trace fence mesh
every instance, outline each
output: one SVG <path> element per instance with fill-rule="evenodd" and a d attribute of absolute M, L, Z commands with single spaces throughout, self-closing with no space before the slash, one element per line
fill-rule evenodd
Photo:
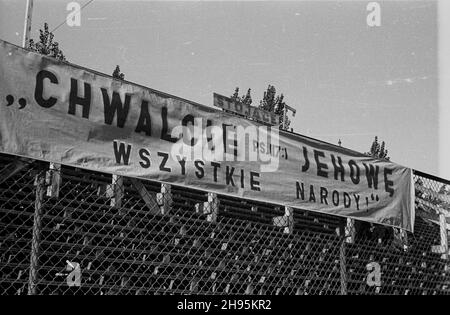
<path fill-rule="evenodd" d="M 414 176 L 416 188 L 416 217 L 414 234 L 391 228 L 319 213 L 281 207 L 276 205 L 240 199 L 149 181 L 144 181 L 23 159 L 9 155 L 0 155 L 0 294 L 134 294 L 298 294 L 450 294 L 450 277 L 448 259 L 447 230 L 442 228 L 450 202 L 445 183 L 421 173 Z"/>

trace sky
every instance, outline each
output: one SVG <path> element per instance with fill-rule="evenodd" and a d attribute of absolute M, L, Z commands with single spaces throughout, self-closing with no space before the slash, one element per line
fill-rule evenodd
<path fill-rule="evenodd" d="M 111 0 L 77 1 L 82 7 L 80 26 L 70 26 L 64 23 L 53 32 L 69 62 L 109 74 L 119 65 L 127 80 L 212 107 L 213 93 L 231 95 L 238 86 L 244 95 L 248 88 L 252 89 L 253 104 L 258 105 L 268 84 L 274 85 L 279 93 L 284 93 L 286 103 L 297 110 L 295 117 L 290 117 L 295 132 L 336 144 L 341 140 L 343 146 L 362 152 L 367 152 L 375 136 L 384 141 L 393 162 L 432 174 L 448 178 L 439 167 L 439 107 L 438 42 L 438 5 L 436 1 L 377 1 L 380 7 L 380 26 L 368 26 L 367 21 L 367 1 L 258 1 L 168 2 Z M 20 46 L 22 39 L 26 0 L 0 0 L 0 38 Z M 52 30 L 65 21 L 69 13 L 66 0 L 34 0 L 31 37 L 37 39 L 45 21 Z"/>

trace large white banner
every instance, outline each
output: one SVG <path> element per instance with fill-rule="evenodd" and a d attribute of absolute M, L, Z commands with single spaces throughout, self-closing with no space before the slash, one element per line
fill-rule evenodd
<path fill-rule="evenodd" d="M 414 216 L 412 170 L 390 162 L 375 159 L 353 151 L 306 137 L 272 128 L 205 106 L 128 82 L 116 80 L 104 74 L 42 56 L 0 40 L 0 151 L 8 153 L 120 175 L 167 182 L 229 195 L 344 216 L 405 228 L 412 231 Z"/>

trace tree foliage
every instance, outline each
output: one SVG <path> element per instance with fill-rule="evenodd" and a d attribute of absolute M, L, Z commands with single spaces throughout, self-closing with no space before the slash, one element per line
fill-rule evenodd
<path fill-rule="evenodd" d="M 379 158 L 388 160 L 391 158 L 389 157 L 388 156 L 388 151 L 385 147 L 385 143 L 383 140 L 381 144 L 380 144 L 376 135 L 375 138 L 370 148 L 370 151 L 366 153 L 366 154 L 375 158 Z"/>
<path fill-rule="evenodd" d="M 291 122 L 286 115 L 286 126 L 283 126 L 284 114 L 286 103 L 284 102 L 284 98 L 283 94 L 276 95 L 276 88 L 270 84 L 267 89 L 264 93 L 262 100 L 261 99 L 258 107 L 266 111 L 274 113 L 280 117 L 280 128 L 283 129 L 288 130 Z M 251 90 L 250 88 L 245 95 L 239 96 L 239 87 L 236 87 L 234 94 L 230 98 L 236 102 L 240 102 L 248 105 L 252 105 Z"/>
<path fill-rule="evenodd" d="M 230 97 L 233 101 L 242 103 L 247 105 L 251 105 L 252 103 L 251 93 L 251 89 L 249 88 L 246 94 L 241 96 L 239 96 L 239 87 L 236 87 L 234 94 Z"/>
<path fill-rule="evenodd" d="M 48 24 L 44 22 L 44 30 L 41 29 L 39 30 L 40 34 L 38 43 L 33 41 L 35 40 L 30 39 L 28 47 L 30 50 L 34 51 L 43 55 L 49 56 L 62 61 L 66 61 L 65 55 L 59 47 L 59 43 L 54 40 L 54 34 L 49 31 Z"/>
<path fill-rule="evenodd" d="M 280 129 L 289 130 L 290 124 L 291 122 L 288 117 L 284 115 L 285 108 L 287 104 L 284 101 L 284 95 L 281 93 L 280 95 L 276 95 L 276 88 L 272 85 L 268 85 L 267 89 L 264 93 L 263 98 L 260 102 L 259 108 L 274 113 L 280 117 Z M 283 124 L 285 117 L 286 119 L 286 124 Z"/>
<path fill-rule="evenodd" d="M 120 69 L 119 65 L 116 65 L 116 67 L 112 74 L 113 78 L 119 79 L 120 80 L 124 80 L 125 78 L 124 72 L 123 74 L 120 70 Z"/>

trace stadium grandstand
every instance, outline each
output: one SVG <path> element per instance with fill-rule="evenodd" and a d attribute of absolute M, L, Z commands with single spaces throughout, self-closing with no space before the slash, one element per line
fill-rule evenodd
<path fill-rule="evenodd" d="M 153 154 L 167 157 L 162 161 L 178 166 L 182 160 L 169 159 L 167 153 L 178 140 L 168 133 L 168 125 L 185 127 L 197 117 L 205 117 L 205 126 L 230 124 L 252 126 L 253 121 L 235 117 L 213 108 L 194 103 L 78 66 L 36 54 L 6 42 L 0 42 L 0 133 L 0 295 L 94 294 L 99 295 L 181 294 L 296 295 L 349 294 L 448 295 L 450 291 L 448 238 L 450 201 L 449 181 L 291 132 L 277 133 L 286 156 L 277 160 L 277 171 L 259 174 L 251 168 L 263 168 L 256 162 L 230 161 L 250 174 L 248 186 L 217 182 L 217 165 L 208 179 L 198 175 L 193 167 L 179 174 L 162 165 L 150 165 L 136 159 L 151 154 L 143 149 L 133 157 L 118 145 L 118 139 L 153 148 Z M 299 178 L 319 183 L 321 204 L 324 185 L 334 193 L 344 189 L 342 205 L 320 204 L 299 199 L 305 191 L 298 182 Z M 366 192 L 367 207 L 361 210 L 357 200 L 353 210 L 345 202 L 345 188 L 349 192 Z M 326 159 L 335 174 L 328 177 Z M 361 163 L 361 179 L 355 160 Z M 373 203 L 368 208 L 371 192 Z M 393 199 L 395 182 L 397 195 Z M 19 106 L 13 105 L 16 96 Z M 115 151 L 126 157 L 122 160 Z"/>
<path fill-rule="evenodd" d="M 50 163 L 21 159 L 16 156 L 4 154 L 0 156 L 1 175 L 9 174 L 0 178 L 0 294 L 272 294 L 417 294 L 426 295 L 449 294 L 450 277 L 448 259 L 448 246 L 438 222 L 422 214 L 449 207 L 449 196 L 441 189 L 449 182 L 418 172 L 414 176 L 416 184 L 416 213 L 414 233 L 397 233 L 397 229 L 294 208 L 292 215 L 286 215 L 284 208 L 276 205 L 219 195 L 153 181 L 144 181 L 65 166 L 58 169 L 51 167 Z M 370 262 L 377 262 L 381 267 L 381 281 L 378 286 L 367 282 Z"/>

